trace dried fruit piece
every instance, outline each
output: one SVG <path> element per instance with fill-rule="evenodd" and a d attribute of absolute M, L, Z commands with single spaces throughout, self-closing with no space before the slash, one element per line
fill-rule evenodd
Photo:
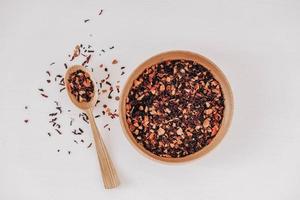
<path fill-rule="evenodd" d="M 182 128 L 180 128 L 176 131 L 177 135 L 183 135 L 183 131 Z"/>
<path fill-rule="evenodd" d="M 210 119 L 208 118 L 206 119 L 205 119 L 203 123 L 203 127 L 206 128 L 210 126 Z"/>
<path fill-rule="evenodd" d="M 163 135 L 165 132 L 165 130 L 160 127 L 157 132 L 158 132 L 158 135 Z"/>
<path fill-rule="evenodd" d="M 112 64 L 117 64 L 118 62 L 118 60 L 114 59 L 112 62 Z"/>

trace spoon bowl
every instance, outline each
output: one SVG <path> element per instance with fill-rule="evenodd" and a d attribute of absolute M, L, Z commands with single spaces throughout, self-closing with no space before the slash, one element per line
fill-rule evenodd
<path fill-rule="evenodd" d="M 94 85 L 94 88 L 96 88 L 95 82 L 92 76 L 92 73 L 86 68 L 80 65 L 75 65 L 71 67 L 66 71 L 65 76 L 64 78 L 68 96 L 74 105 L 81 109 L 85 111 L 88 109 L 93 109 L 95 104 L 96 104 L 98 97 L 98 93 L 96 92 L 94 92 L 94 96 L 92 98 L 89 102 L 78 102 L 74 95 L 71 93 L 70 89 L 70 85 L 68 81 L 70 75 L 78 70 L 82 70 L 83 71 L 89 76 L 92 81 Z"/>

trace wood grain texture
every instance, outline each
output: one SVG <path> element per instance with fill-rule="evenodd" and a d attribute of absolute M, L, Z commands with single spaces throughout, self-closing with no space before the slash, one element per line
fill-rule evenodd
<path fill-rule="evenodd" d="M 100 167 L 101 169 L 102 176 L 104 187 L 107 189 L 115 188 L 116 187 L 120 184 L 117 173 L 108 153 L 102 138 L 100 134 L 99 130 L 96 125 L 94 117 L 92 111 L 92 109 L 88 109 L 86 112 L 89 118 L 90 123 L 93 134 L 95 145 Z"/>

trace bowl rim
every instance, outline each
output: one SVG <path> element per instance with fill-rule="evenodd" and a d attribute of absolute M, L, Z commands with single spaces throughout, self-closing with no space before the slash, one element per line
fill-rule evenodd
<path fill-rule="evenodd" d="M 122 128 L 124 134 L 131 145 L 139 152 L 146 157 L 152 160 L 162 163 L 166 164 L 183 163 L 194 160 L 201 157 L 205 155 L 217 146 L 225 136 L 229 129 L 232 119 L 234 107 L 233 96 L 231 88 L 229 83 L 225 75 L 216 64 L 215 64 L 209 59 L 199 54 L 190 51 L 182 50 L 171 50 L 173 51 L 168 51 L 157 54 L 149 58 L 135 68 L 128 78 L 123 88 L 122 88 L 119 105 L 119 111 L 120 121 Z M 126 119 L 126 110 L 125 106 L 127 97 L 134 80 L 147 68 L 157 63 L 167 60 L 171 60 L 174 59 L 182 59 L 191 60 L 196 62 L 202 65 L 206 68 L 212 73 L 214 78 L 220 83 L 222 90 L 224 98 L 224 102 L 225 106 L 223 118 L 220 128 L 217 134 L 211 142 L 206 146 L 200 150 L 192 154 L 188 155 L 184 157 L 176 158 L 170 157 L 172 158 L 161 157 L 148 151 L 141 145 L 137 143 L 134 137 L 130 131 Z"/>

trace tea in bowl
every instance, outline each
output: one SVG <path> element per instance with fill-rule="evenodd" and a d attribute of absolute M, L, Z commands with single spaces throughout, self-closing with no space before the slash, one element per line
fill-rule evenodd
<path fill-rule="evenodd" d="M 222 140 L 228 129 L 232 118 L 233 110 L 233 95 L 228 81 L 225 76 L 217 66 L 210 60 L 198 54 L 186 51 L 169 51 L 171 52 L 162 53 L 149 59 L 136 68 L 127 81 L 121 96 L 120 107 L 120 114 L 121 122 L 125 135 L 133 146 L 144 155 L 152 159 L 169 163 L 175 163 L 193 160 L 202 156 L 211 150 Z"/>

